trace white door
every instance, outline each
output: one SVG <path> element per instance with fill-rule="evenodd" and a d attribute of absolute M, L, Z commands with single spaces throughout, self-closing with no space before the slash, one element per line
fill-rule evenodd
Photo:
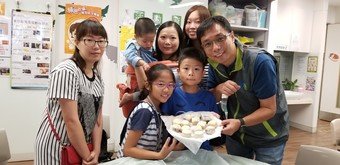
<path fill-rule="evenodd" d="M 327 26 L 327 37 L 326 42 L 324 66 L 322 84 L 321 96 L 320 111 L 336 114 L 340 114 L 340 58 L 340 48 L 339 44 L 340 40 L 340 24 L 331 24 Z"/>

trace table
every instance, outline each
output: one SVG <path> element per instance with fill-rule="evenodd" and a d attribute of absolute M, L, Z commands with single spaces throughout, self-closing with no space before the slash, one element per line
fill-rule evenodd
<path fill-rule="evenodd" d="M 189 151 L 190 150 L 178 151 L 174 151 L 164 160 L 142 160 L 129 157 L 126 157 L 114 160 L 109 162 L 101 163 L 101 165 L 127 165 L 125 164 L 132 165 L 179 165 L 177 164 L 186 165 L 241 165 L 268 165 L 265 163 L 237 156 L 233 156 L 231 155 L 218 153 L 215 151 L 209 151 L 200 149 L 196 155 Z"/>

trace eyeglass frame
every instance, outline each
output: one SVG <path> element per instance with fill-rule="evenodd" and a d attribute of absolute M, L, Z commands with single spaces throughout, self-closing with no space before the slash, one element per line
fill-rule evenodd
<path fill-rule="evenodd" d="M 166 83 L 159 81 L 157 82 L 152 82 L 152 85 L 156 85 L 157 87 L 161 89 L 165 89 L 165 87 L 169 89 L 174 89 L 176 87 L 176 83 L 172 82 L 170 83 Z"/>
<path fill-rule="evenodd" d="M 97 44 L 100 48 L 104 48 L 107 47 L 108 43 L 108 41 L 106 40 L 96 40 L 85 38 L 82 39 L 82 40 L 86 46 L 91 47 L 93 47 Z M 101 45 L 101 43 L 105 43 L 105 46 Z M 93 44 L 90 44 L 91 43 Z"/>
<path fill-rule="evenodd" d="M 229 35 L 230 37 L 231 33 L 226 33 L 228 34 L 224 34 L 220 35 L 216 38 L 214 40 L 203 43 L 201 45 L 203 49 L 212 49 L 214 43 L 215 44 L 220 46 L 223 42 L 225 42 Z M 219 41 L 216 41 L 222 38 L 223 35 L 223 40 Z M 208 45 L 206 44 L 212 44 L 210 45 L 206 46 Z"/>

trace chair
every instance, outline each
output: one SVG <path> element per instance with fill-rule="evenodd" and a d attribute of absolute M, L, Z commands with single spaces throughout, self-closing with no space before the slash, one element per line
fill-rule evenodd
<path fill-rule="evenodd" d="M 5 130 L 0 128 L 0 165 L 7 165 L 7 161 L 11 158 L 9 147 L 8 141 L 7 137 L 6 132 Z"/>
<path fill-rule="evenodd" d="M 338 119 L 335 119 L 330 122 L 331 128 L 332 138 L 333 136 L 332 140 L 333 138 L 333 143 L 339 151 L 340 149 L 340 118 L 336 118 Z"/>
<path fill-rule="evenodd" d="M 335 150 L 323 147 L 314 146 L 310 145 L 301 145 L 299 149 L 295 163 L 297 165 L 331 165 L 338 164 L 340 161 L 340 152 L 339 152 Z"/>

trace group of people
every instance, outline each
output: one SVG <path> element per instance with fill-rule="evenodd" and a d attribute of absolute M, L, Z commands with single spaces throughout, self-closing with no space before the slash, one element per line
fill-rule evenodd
<path fill-rule="evenodd" d="M 127 118 L 119 156 L 133 157 L 140 159 L 164 159 L 171 151 L 180 150 L 186 150 L 185 146 L 167 133 L 160 115 L 177 115 L 190 111 L 210 111 L 222 116 L 217 103 L 223 94 L 228 96 L 228 117 L 222 121 L 223 129 L 221 133 L 226 135 L 225 143 L 228 154 L 240 156 L 272 164 L 281 164 L 286 143 L 288 139 L 288 118 L 287 105 L 279 76 L 277 61 L 266 51 L 258 48 L 248 47 L 239 42 L 231 28 L 229 23 L 223 16 L 211 16 L 208 9 L 203 6 L 197 5 L 190 8 L 185 15 L 183 31 L 178 24 L 172 21 L 165 22 L 156 30 L 154 22 L 148 18 L 139 18 L 135 24 L 135 39 L 128 43 L 124 55 L 130 67 L 127 71 L 129 84 L 120 84 L 116 86 L 121 90 L 120 106 L 129 105 L 123 115 Z M 102 126 L 102 113 L 101 106 L 104 92 L 102 80 L 97 66 L 108 43 L 108 37 L 104 27 L 97 21 L 89 19 L 78 24 L 75 36 L 75 50 L 74 55 L 57 66 L 51 73 L 47 109 L 37 135 L 35 149 L 36 153 L 35 164 L 60 164 L 60 152 L 62 144 L 69 144 L 73 146 L 81 158 L 83 164 L 97 164 L 100 150 L 100 142 Z M 207 150 L 214 150 L 207 140 L 200 148 Z M 86 143 L 92 143 L 94 147 L 91 152 L 87 147 Z M 60 139 L 55 137 L 56 132 L 60 135 Z M 155 39 L 155 49 L 152 47 Z"/>

